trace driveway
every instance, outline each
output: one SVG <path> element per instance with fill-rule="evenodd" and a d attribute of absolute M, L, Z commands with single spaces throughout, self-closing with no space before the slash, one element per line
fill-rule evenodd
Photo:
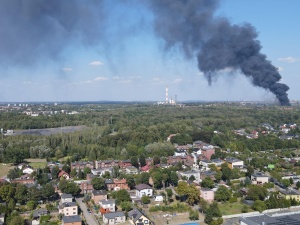
<path fill-rule="evenodd" d="M 86 204 L 82 202 L 83 198 L 76 198 L 76 201 L 77 203 L 81 209 L 88 225 L 97 225 L 99 224 L 95 219 L 93 215 L 93 211 L 92 214 L 90 214 L 87 212 L 87 208 Z"/>

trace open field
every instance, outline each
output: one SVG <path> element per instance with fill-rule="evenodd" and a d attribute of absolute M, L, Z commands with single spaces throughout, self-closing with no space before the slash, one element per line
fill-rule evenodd
<path fill-rule="evenodd" d="M 29 165 L 35 169 L 40 168 L 44 168 L 47 164 L 46 159 L 25 159 L 25 161 L 29 163 Z"/>
<path fill-rule="evenodd" d="M 240 202 L 231 203 L 227 202 L 225 203 L 220 203 L 218 204 L 220 211 L 221 209 L 222 215 L 226 215 L 237 214 L 241 213 L 242 207 L 246 205 Z M 254 211 L 249 208 L 249 212 L 252 211 Z"/>
<path fill-rule="evenodd" d="M 14 168 L 14 166 L 12 166 L 9 164 L 1 163 L 0 166 L 0 178 L 3 178 L 1 177 L 6 176 L 9 170 Z"/>
<path fill-rule="evenodd" d="M 73 132 L 82 130 L 88 128 L 85 126 L 68 126 L 66 127 L 50 128 L 40 129 L 22 130 L 15 130 L 13 134 L 5 134 L 8 135 L 34 135 L 47 136 L 55 134 L 64 133 L 71 133 Z"/>

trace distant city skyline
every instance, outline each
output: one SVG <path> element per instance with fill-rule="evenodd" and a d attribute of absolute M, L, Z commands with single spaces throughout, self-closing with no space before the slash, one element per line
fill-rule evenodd
<path fill-rule="evenodd" d="M 85 5 L 77 1 L 70 3 L 57 3 L 61 7 L 55 8 L 55 3 L 49 3 L 54 11 L 29 4 L 20 10 L 18 0 L 8 1 L 0 0 L 0 39 L 4 40 L 0 46 L 0 102 L 28 102 L 49 101 L 53 102 L 84 101 L 165 101 L 166 97 L 165 90 L 168 85 L 168 99 L 177 97 L 178 101 L 198 100 L 209 101 L 270 101 L 275 100 L 275 95 L 261 88 L 254 87 L 246 77 L 228 68 L 220 71 L 210 86 L 202 73 L 198 70 L 196 56 L 187 59 L 178 48 L 174 47 L 164 52 L 164 41 L 155 35 L 153 25 L 153 14 L 145 4 L 139 4 L 136 0 L 120 3 L 104 0 L 104 5 Z M 251 23 L 258 32 L 258 39 L 263 47 L 262 51 L 282 75 L 282 82 L 290 87 L 288 93 L 290 100 L 300 100 L 300 50 L 299 46 L 300 32 L 298 28 L 300 1 L 268 0 L 261 1 L 255 0 L 222 0 L 215 15 L 227 17 L 232 24 Z M 30 27 L 33 22 L 33 27 L 44 23 L 43 31 L 32 28 L 28 34 L 25 29 Z M 29 15 L 42 19 L 35 23 Z M 50 19 L 43 15 L 50 12 L 54 19 Z M 38 41 L 34 39 L 35 32 L 40 36 Z M 74 13 L 74 17 L 66 16 L 67 12 Z M 85 14 L 91 8 L 92 17 Z M 75 29 L 75 24 L 80 24 Z"/>

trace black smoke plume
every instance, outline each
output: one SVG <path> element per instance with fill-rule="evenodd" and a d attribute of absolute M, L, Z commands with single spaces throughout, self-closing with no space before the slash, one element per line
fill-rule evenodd
<path fill-rule="evenodd" d="M 36 64 L 42 58 L 51 58 L 55 59 L 60 56 L 67 47 L 77 42 L 82 43 L 87 46 L 93 46 L 101 40 L 104 17 L 102 8 L 103 0 L 90 0 L 86 1 L 76 0 L 30 0 L 26 1 L 18 0 L 0 0 L 0 64 L 11 66 Z"/>
<path fill-rule="evenodd" d="M 252 84 L 270 91 L 274 94 L 279 101 L 281 105 L 289 105 L 290 103 L 286 92 L 290 89 L 288 86 L 279 82 L 281 77 L 276 68 L 267 60 L 265 55 L 260 53 L 261 47 L 260 43 L 257 39 L 257 32 L 254 27 L 249 24 L 237 25 L 231 24 L 228 19 L 214 16 L 219 3 L 219 0 L 149 0 L 148 3 L 154 14 L 154 23 L 156 33 L 166 42 L 166 48 L 170 48 L 175 46 L 180 47 L 188 58 L 193 57 L 196 53 L 198 61 L 198 69 L 204 73 L 210 85 L 213 77 L 221 70 L 228 68 L 240 71 L 251 80 Z"/>

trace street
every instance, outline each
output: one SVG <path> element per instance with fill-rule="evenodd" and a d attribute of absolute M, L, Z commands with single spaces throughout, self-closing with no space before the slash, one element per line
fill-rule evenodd
<path fill-rule="evenodd" d="M 76 198 L 76 201 L 79 206 L 81 209 L 88 225 L 97 225 L 99 224 L 95 219 L 93 215 L 88 213 L 86 204 L 82 202 L 83 198 Z"/>

